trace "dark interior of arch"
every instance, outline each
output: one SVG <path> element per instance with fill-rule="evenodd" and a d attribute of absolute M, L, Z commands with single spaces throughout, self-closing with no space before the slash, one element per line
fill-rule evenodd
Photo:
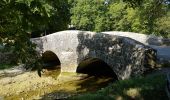
<path fill-rule="evenodd" d="M 76 72 L 78 73 L 82 73 L 95 76 L 109 76 L 115 78 L 113 79 L 117 79 L 117 76 L 108 64 L 107 65 L 104 61 L 97 58 L 90 58 L 85 60 L 84 60 L 79 64 L 77 69 Z"/>
<path fill-rule="evenodd" d="M 51 51 L 47 51 L 42 54 L 43 66 L 44 69 L 52 70 L 59 69 L 61 64 L 59 59 L 56 54 Z"/>

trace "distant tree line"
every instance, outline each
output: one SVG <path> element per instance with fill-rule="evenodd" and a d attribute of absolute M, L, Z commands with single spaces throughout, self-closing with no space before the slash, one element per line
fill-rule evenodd
<path fill-rule="evenodd" d="M 16 63 L 26 63 L 28 67 L 34 67 L 38 65 L 39 60 L 37 55 L 35 51 L 35 45 L 30 42 L 30 37 L 37 37 L 52 33 L 58 31 L 67 30 L 69 25 L 73 26 L 74 29 L 100 32 L 103 31 L 128 31 L 142 33 L 147 34 L 151 34 L 160 35 L 164 37 L 170 37 L 170 0 L 0 0 L 0 46 L 4 46 L 4 51 L 11 51 L 17 55 Z"/>
<path fill-rule="evenodd" d="M 49 34 L 54 32 L 63 30 L 67 29 L 67 25 L 68 25 L 70 21 L 70 17 L 68 5 L 68 1 L 66 0 L 0 0 L 0 45 L 4 47 L 2 51 L 9 52 L 13 52 L 17 58 L 15 63 L 25 63 L 26 67 L 30 67 L 33 68 L 39 66 L 40 59 L 35 51 L 35 45 L 30 42 L 30 38 L 32 37 L 36 37 L 41 36 L 44 34 Z"/>
<path fill-rule="evenodd" d="M 140 33 L 149 34 L 162 35 L 160 36 L 169 37 L 170 35 L 170 8 L 170 4 L 169 0 L 92 0 L 94 1 L 88 0 L 72 0 L 74 1 L 72 5 L 73 5 L 70 11 L 71 15 L 71 24 L 73 24 L 75 28 L 80 30 L 99 31 L 97 32 L 104 31 L 127 31 Z"/>

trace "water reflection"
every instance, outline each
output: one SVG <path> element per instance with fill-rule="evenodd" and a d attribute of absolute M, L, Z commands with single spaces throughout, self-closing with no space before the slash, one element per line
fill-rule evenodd
<path fill-rule="evenodd" d="M 86 92 L 94 92 L 106 86 L 111 82 L 114 82 L 114 78 L 113 77 L 103 76 L 94 76 L 86 74 L 79 73 L 75 73 L 63 72 L 61 73 L 60 69 L 55 69 L 57 70 L 45 70 L 43 74 L 42 72 L 42 77 L 38 77 L 38 76 L 36 72 L 30 72 L 24 73 L 20 75 L 9 78 L 9 77 L 4 78 L 0 80 L 0 88 L 2 88 L 2 91 L 0 92 L 0 96 L 4 97 L 5 100 L 18 100 L 22 99 L 26 100 L 39 99 L 49 100 L 58 99 L 62 99 L 67 98 L 71 96 L 80 94 Z M 8 81 L 9 79 L 10 83 L 11 84 L 3 84 L 1 83 L 5 80 Z M 6 89 L 9 88 L 11 89 Z M 12 84 L 11 82 L 12 80 Z"/>
<path fill-rule="evenodd" d="M 91 76 L 86 74 L 70 73 L 61 73 L 58 78 L 58 83 L 59 81 L 58 87 L 56 87 L 56 90 L 52 91 L 54 92 L 48 93 L 42 96 L 42 99 L 46 100 L 61 99 L 67 98 L 71 96 L 80 94 L 86 92 L 94 92 L 106 86 L 111 82 L 112 82 L 116 81 L 111 77 L 107 77 L 103 76 L 99 77 L 95 76 Z"/>

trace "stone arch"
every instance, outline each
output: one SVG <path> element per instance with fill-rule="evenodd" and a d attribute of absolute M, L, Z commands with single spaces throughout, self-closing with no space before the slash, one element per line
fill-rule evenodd
<path fill-rule="evenodd" d="M 43 68 L 49 70 L 53 70 L 60 69 L 61 71 L 61 63 L 57 55 L 53 52 L 49 50 L 46 51 L 42 54 Z"/>
<path fill-rule="evenodd" d="M 112 77 L 116 80 L 118 79 L 117 75 L 115 73 L 112 69 L 106 62 L 101 59 L 92 57 L 88 58 L 87 58 L 81 61 L 80 62 L 78 65 L 77 69 L 76 70 L 77 73 L 81 73 L 97 76 L 108 76 Z"/>

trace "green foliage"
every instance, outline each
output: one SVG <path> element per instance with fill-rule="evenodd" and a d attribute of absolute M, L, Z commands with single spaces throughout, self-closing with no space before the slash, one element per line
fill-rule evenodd
<path fill-rule="evenodd" d="M 86 93 L 88 94 L 77 96 L 79 97 L 74 97 L 69 100 L 114 100 L 114 99 L 106 95 L 95 93 L 97 94 Z"/>
<path fill-rule="evenodd" d="M 131 16 L 131 10 L 133 15 L 134 14 L 135 15 L 133 11 L 133 9 L 127 8 L 127 7 L 126 3 L 122 3 L 124 2 L 120 3 L 115 3 L 111 4 L 109 8 L 109 12 L 108 12 L 110 16 L 111 26 L 112 24 L 111 28 L 112 30 L 123 31 L 131 31 L 131 24 L 133 20 L 129 17 L 133 17 L 135 16 Z M 130 13 L 127 12 L 129 11 Z"/>
<path fill-rule="evenodd" d="M 169 0 L 91 0 L 31 0 L 1 0 L 0 3 L 0 46 L 5 47 L 4 50 L 7 51 L 11 51 L 15 53 L 17 57 L 17 63 L 27 63 L 29 67 L 34 63 L 38 64 L 37 61 L 39 61 L 38 56 L 35 51 L 35 45 L 30 42 L 30 36 L 35 37 L 40 36 L 44 34 L 49 34 L 58 31 L 65 30 L 70 22 L 77 29 L 81 30 L 98 31 L 96 32 L 105 31 L 128 31 L 149 34 L 153 34 L 160 35 L 166 37 L 170 37 L 170 26 L 169 22 L 170 14 L 168 14 L 170 10 L 170 4 Z"/>
<path fill-rule="evenodd" d="M 132 7 L 140 6 L 141 4 L 144 0 L 122 0 L 127 3 L 129 4 L 127 5 L 130 5 Z"/>
<path fill-rule="evenodd" d="M 129 98 L 130 99 L 129 95 L 127 93 L 128 90 L 133 89 L 138 89 L 138 90 L 140 94 L 140 97 L 139 94 L 137 98 L 143 98 L 145 100 L 155 100 L 164 99 L 162 98 L 167 99 L 164 87 L 165 87 L 166 83 L 165 76 L 157 75 L 159 76 L 150 76 L 145 78 L 141 77 L 128 80 L 120 81 L 119 81 L 115 84 L 113 84 L 113 89 L 117 92 L 115 92 L 117 96 L 120 95 L 121 95 L 125 98 Z"/>
<path fill-rule="evenodd" d="M 77 28 L 75 29 L 85 30 L 100 31 L 107 30 L 105 29 L 110 30 L 106 28 L 109 28 L 107 23 L 108 19 L 107 18 L 107 14 L 104 13 L 107 11 L 107 7 L 105 6 L 108 6 L 104 4 L 104 1 L 106 0 L 96 0 L 98 1 L 92 0 L 94 1 L 88 0 L 75 0 L 75 4 L 74 4 L 72 9 L 71 10 L 71 15 L 72 13 L 71 20 L 71 24 L 72 24 Z"/>
<path fill-rule="evenodd" d="M 68 13 L 69 11 L 67 7 L 68 3 L 67 0 L 54 0 L 56 1 L 48 0 L 43 0 L 45 1 L 37 0 L 1 0 L 0 3 L 0 45 L 3 46 L 6 51 L 9 51 L 15 53 L 17 57 L 17 63 L 25 63 L 27 67 L 34 67 L 40 65 L 37 63 L 41 61 L 40 60 L 37 53 L 35 52 L 35 48 L 36 46 L 30 42 L 30 37 L 33 36 L 39 36 L 43 33 L 49 33 L 61 30 L 67 29 L 67 25 L 69 22 L 69 18 Z"/>
<path fill-rule="evenodd" d="M 170 12 L 167 12 L 169 13 L 165 16 L 156 20 L 158 21 L 156 22 L 158 33 L 156 34 L 161 35 L 168 38 L 169 37 L 170 39 Z"/>
<path fill-rule="evenodd" d="M 88 0 L 73 0 L 74 2 L 72 6 L 71 13 L 71 23 L 76 29 L 94 31 L 122 31 L 128 31 L 141 33 L 148 34 L 162 35 L 166 34 L 170 34 L 167 30 L 170 28 L 168 24 L 168 18 L 169 17 L 165 16 L 169 10 L 169 3 L 164 2 L 168 0 L 119 0 L 109 0 L 106 4 L 105 0 L 92 1 Z M 158 18 L 161 22 L 157 22 Z M 162 30 L 166 30 L 164 32 L 160 31 Z M 162 26 L 165 25 L 167 26 Z"/>
<path fill-rule="evenodd" d="M 132 100 L 130 99 L 139 100 L 158 100 L 162 99 L 165 100 L 169 99 L 167 98 L 165 90 L 166 80 L 164 75 L 157 75 L 155 76 L 139 77 L 126 80 L 118 81 L 112 84 L 111 84 L 107 87 L 100 90 L 95 93 L 90 93 L 82 94 L 82 95 L 71 98 L 72 99 L 80 100 L 82 99 L 86 99 L 93 100 L 98 99 L 98 96 L 102 98 L 102 100 L 109 99 L 107 100 L 112 100 L 116 99 L 117 100 L 118 98 L 124 100 Z"/>
<path fill-rule="evenodd" d="M 0 63 L 0 70 L 3 69 L 11 68 L 16 65 L 14 64 L 10 64 Z"/>

